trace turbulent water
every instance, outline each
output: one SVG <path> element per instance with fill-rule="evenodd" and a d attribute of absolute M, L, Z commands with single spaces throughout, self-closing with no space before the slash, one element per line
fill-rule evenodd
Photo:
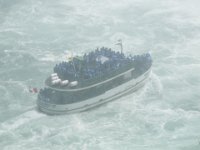
<path fill-rule="evenodd" d="M 100 0 L 28 0 L 0 0 L 0 146 L 2 150 L 118 150 L 200 150 L 200 145 L 200 23 L 199 0 Z M 124 51 L 129 54 L 138 54 L 150 51 L 154 61 L 150 80 L 143 88 L 136 92 L 97 108 L 80 113 L 58 116 L 49 116 L 37 111 L 36 104 L 37 95 L 28 92 L 28 86 L 43 88 L 43 81 L 52 71 L 53 66 L 65 58 L 66 51 L 81 54 L 97 47 L 104 46 L 119 50 L 115 44 L 118 39 L 123 39 Z"/>

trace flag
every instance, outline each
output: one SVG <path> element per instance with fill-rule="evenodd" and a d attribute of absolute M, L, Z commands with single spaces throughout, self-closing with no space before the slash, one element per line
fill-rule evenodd
<path fill-rule="evenodd" d="M 123 49 L 122 40 L 120 39 L 119 38 L 118 43 L 115 44 L 118 45 L 121 47 L 121 53 L 123 53 Z"/>
<path fill-rule="evenodd" d="M 117 43 L 114 45 L 120 45 L 121 47 L 122 43 L 122 40 L 120 38 Z"/>

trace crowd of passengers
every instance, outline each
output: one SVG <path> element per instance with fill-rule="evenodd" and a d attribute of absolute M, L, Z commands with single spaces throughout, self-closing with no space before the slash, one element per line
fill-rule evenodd
<path fill-rule="evenodd" d="M 144 57 L 149 57 L 151 56 L 147 54 L 143 55 L 139 55 L 133 56 L 129 55 L 127 58 L 123 53 L 113 51 L 110 49 L 102 47 L 103 48 L 97 49 L 94 51 L 84 55 L 82 59 L 78 58 L 74 58 L 73 61 L 66 62 L 62 62 L 54 67 L 54 72 L 58 74 L 61 79 L 74 80 L 78 78 L 89 79 L 93 78 L 97 76 L 100 76 L 111 71 L 117 70 L 119 68 L 128 64 L 133 63 L 138 64 L 145 59 L 147 59 Z"/>
<path fill-rule="evenodd" d="M 58 74 L 62 79 L 73 80 L 77 78 L 82 76 L 85 79 L 89 79 L 94 77 L 95 76 L 103 74 L 111 70 L 115 70 L 119 68 L 119 67 L 131 62 L 134 64 L 135 69 L 139 70 L 143 72 L 151 66 L 152 60 L 150 54 L 148 53 L 142 55 L 138 55 L 125 57 L 123 53 L 115 52 L 110 49 L 104 48 L 99 49 L 101 50 L 98 49 L 93 52 L 84 55 L 82 60 L 78 59 L 74 59 L 73 61 L 66 62 L 62 62 L 54 67 L 54 72 Z M 47 88 L 40 90 L 40 95 L 42 95 L 48 98 L 52 94 L 52 90 L 51 90 Z M 103 56 L 108 58 L 110 59 L 104 62 L 98 60 L 98 56 Z M 51 99 L 46 99 L 49 100 Z"/>

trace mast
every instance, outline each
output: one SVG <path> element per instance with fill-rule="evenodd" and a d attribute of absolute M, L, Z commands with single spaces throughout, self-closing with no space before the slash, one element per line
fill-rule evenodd
<path fill-rule="evenodd" d="M 123 53 L 123 46 L 121 38 L 120 40 L 119 38 L 118 43 L 115 44 L 118 45 L 119 45 L 121 50 L 121 53 Z"/>

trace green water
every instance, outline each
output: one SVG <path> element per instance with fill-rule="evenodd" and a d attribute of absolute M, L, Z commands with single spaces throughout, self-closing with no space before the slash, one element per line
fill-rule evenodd
<path fill-rule="evenodd" d="M 200 13 L 198 0 L 128 0 L 124 1 L 116 0 L 60 0 L 56 1 L 50 0 L 0 0 L 0 146 L 2 150 L 200 150 L 200 143 L 200 55 Z M 123 39 L 124 51 L 129 54 L 138 54 L 150 51 L 154 59 L 151 78 L 144 88 L 132 94 L 89 111 L 70 115 L 51 116 L 38 112 L 36 108 L 37 95 L 28 92 L 28 86 L 43 87 L 43 81 L 51 72 L 54 65 L 64 59 L 66 51 L 81 54 L 97 47 L 105 46 L 120 50 L 115 44 L 118 39 Z"/>

